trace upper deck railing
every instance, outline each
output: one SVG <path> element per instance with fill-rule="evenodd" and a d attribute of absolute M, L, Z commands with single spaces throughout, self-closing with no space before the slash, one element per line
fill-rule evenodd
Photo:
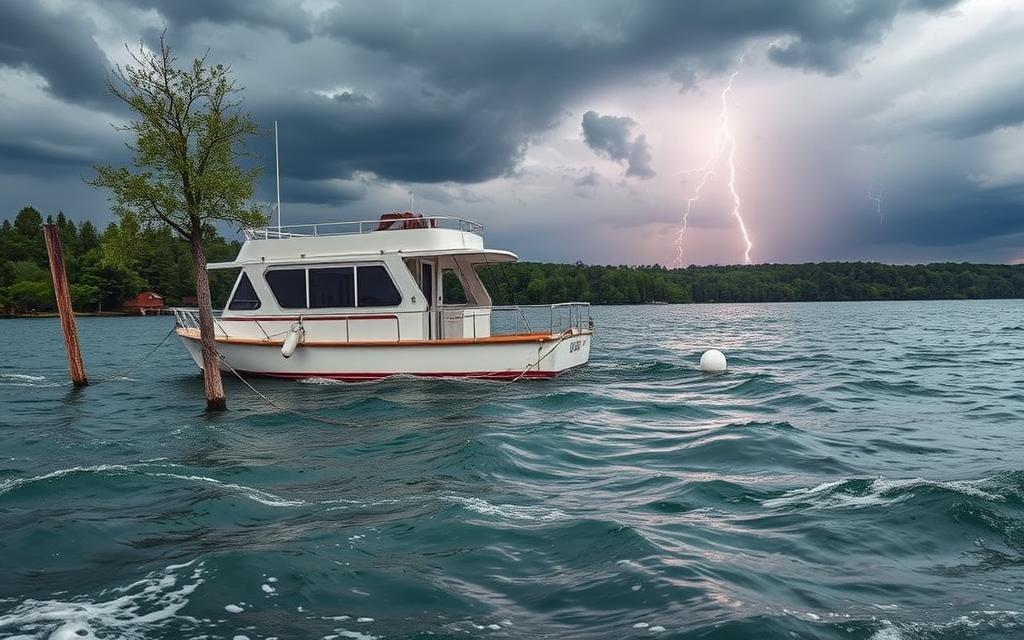
<path fill-rule="evenodd" d="M 385 220 L 381 219 L 354 221 L 247 228 L 243 232 L 247 240 L 257 240 L 320 237 L 363 234 L 380 231 L 398 231 L 410 229 L 448 229 L 471 233 L 482 236 L 484 229 L 483 225 L 471 220 L 448 216 L 426 216 L 416 218 Z M 380 227 L 388 224 L 392 225 L 384 230 Z"/>

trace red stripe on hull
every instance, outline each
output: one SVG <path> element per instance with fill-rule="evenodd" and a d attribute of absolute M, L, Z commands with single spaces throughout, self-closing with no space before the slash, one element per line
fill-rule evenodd
<path fill-rule="evenodd" d="M 499 380 L 534 379 L 551 379 L 561 374 L 584 366 L 583 364 L 560 371 L 527 371 L 468 372 L 434 373 L 408 373 L 404 372 L 386 373 L 367 373 L 355 372 L 333 373 L 299 373 L 238 371 L 245 376 L 296 380 L 315 378 L 321 378 L 348 382 L 371 381 L 402 375 L 431 378 L 461 378 Z"/>

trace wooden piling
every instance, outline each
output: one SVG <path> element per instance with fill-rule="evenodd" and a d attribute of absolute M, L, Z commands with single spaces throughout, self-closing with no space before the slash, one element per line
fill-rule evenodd
<path fill-rule="evenodd" d="M 80 345 L 75 322 L 67 277 L 60 239 L 57 227 L 52 221 L 48 221 L 43 228 L 50 265 L 54 291 L 64 337 L 71 378 L 74 385 L 79 387 L 89 385 L 80 349 Z"/>

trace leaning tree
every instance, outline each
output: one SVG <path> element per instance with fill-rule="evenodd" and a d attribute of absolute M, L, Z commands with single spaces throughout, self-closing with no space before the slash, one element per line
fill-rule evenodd
<path fill-rule="evenodd" d="M 129 133 L 135 140 L 126 144 L 133 153 L 133 167 L 97 166 L 92 185 L 110 190 L 114 213 L 135 228 L 165 226 L 190 244 L 199 312 L 205 390 L 208 410 L 226 408 L 214 331 L 213 311 L 203 242 L 217 221 L 245 227 L 265 224 L 266 216 L 251 200 L 260 167 L 244 168 L 238 163 L 246 154 L 246 140 L 260 130 L 249 114 L 240 110 L 242 89 L 231 78 L 228 66 L 208 64 L 205 56 L 194 60 L 190 66 L 179 69 L 170 49 L 161 36 L 159 51 L 151 51 L 141 44 L 138 51 L 129 50 L 132 63 L 116 66 L 107 82 L 108 92 L 128 106 L 132 118 L 125 124 L 114 125 L 117 130 Z"/>

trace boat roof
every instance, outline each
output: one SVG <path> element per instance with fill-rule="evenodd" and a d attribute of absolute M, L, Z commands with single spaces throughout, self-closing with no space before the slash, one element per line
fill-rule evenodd
<path fill-rule="evenodd" d="M 252 264 L 290 264 L 365 260 L 387 254 L 399 254 L 404 257 L 465 256 L 471 263 L 508 262 L 519 260 L 513 252 L 485 249 L 483 243 L 483 226 L 473 221 L 445 216 L 422 217 L 411 214 L 386 214 L 377 220 L 245 229 L 246 240 L 234 261 L 208 264 L 208 269 L 230 269 Z"/>

